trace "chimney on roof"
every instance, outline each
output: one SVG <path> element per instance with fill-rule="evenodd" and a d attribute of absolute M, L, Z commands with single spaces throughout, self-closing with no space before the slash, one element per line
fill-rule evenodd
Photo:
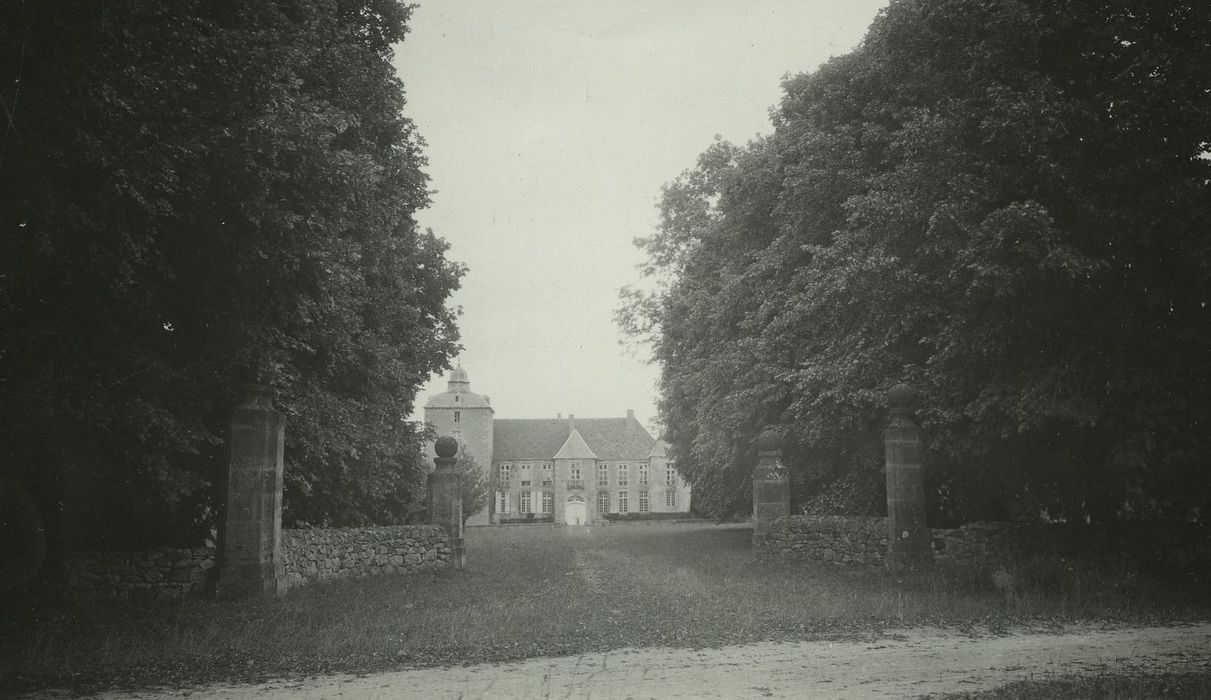
<path fill-rule="evenodd" d="M 557 412 L 557 420 L 561 420 L 562 418 L 562 412 Z"/>
<path fill-rule="evenodd" d="M 569 432 L 570 432 L 576 429 L 575 415 L 570 413 L 568 419 L 569 428 Z"/>
<path fill-rule="evenodd" d="M 635 418 L 633 409 L 628 408 L 626 411 L 626 415 L 627 419 L 633 420 Z"/>

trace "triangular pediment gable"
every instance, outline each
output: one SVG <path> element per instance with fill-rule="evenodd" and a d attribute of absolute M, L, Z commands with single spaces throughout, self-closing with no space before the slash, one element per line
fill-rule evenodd
<path fill-rule="evenodd" d="M 554 459 L 597 459 L 597 455 L 591 450 L 577 429 L 573 429 L 557 453 L 555 454 Z"/>

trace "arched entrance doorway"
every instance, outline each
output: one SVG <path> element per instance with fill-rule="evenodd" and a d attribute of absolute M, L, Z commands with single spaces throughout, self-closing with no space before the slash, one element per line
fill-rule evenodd
<path fill-rule="evenodd" d="M 568 497 L 565 510 L 565 522 L 569 525 L 583 525 L 587 524 L 587 509 L 586 502 L 583 496 L 577 495 L 573 495 Z"/>

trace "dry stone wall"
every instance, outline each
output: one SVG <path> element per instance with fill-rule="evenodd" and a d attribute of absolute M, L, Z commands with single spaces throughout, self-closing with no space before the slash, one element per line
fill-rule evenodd
<path fill-rule="evenodd" d="M 432 570 L 445 567 L 450 553 L 449 541 L 445 531 L 435 525 L 368 528 L 282 530 L 282 552 L 289 586 L 295 586 L 313 581 Z M 142 551 L 101 551 L 73 556 L 67 562 L 64 591 L 67 597 L 82 599 L 98 598 L 138 600 L 149 599 L 177 600 L 204 595 L 210 590 L 216 565 L 216 549 L 212 547 L 164 548 Z"/>
<path fill-rule="evenodd" d="M 887 528 L 886 519 L 839 516 L 786 516 L 774 520 L 767 532 L 753 535 L 757 560 L 772 563 L 828 562 L 836 564 L 858 566 L 881 566 L 887 551 Z"/>
<path fill-rule="evenodd" d="M 208 547 L 195 548 L 162 548 L 145 551 L 110 551 L 94 552 L 69 558 L 67 563 L 66 588 L 69 596 L 79 598 L 156 599 L 180 599 L 204 592 L 215 565 L 216 549 Z"/>
<path fill-rule="evenodd" d="M 982 567 L 1016 558 L 1057 555 L 1063 555 L 1069 548 L 1060 546 L 1063 539 L 1061 529 L 1040 525 L 1005 523 L 974 523 L 955 529 L 933 529 L 933 550 L 935 561 L 974 567 Z"/>
<path fill-rule="evenodd" d="M 311 581 L 433 570 L 445 567 L 451 552 L 448 536 L 441 527 L 430 525 L 393 527 L 283 530 L 282 547 L 287 578 L 290 587 Z"/>
<path fill-rule="evenodd" d="M 1211 562 L 1211 529 L 1201 523 L 1117 523 L 1100 525 L 1023 523 L 971 523 L 956 529 L 936 529 L 932 532 L 935 561 L 984 568 L 992 567 L 1014 560 L 1078 558 L 1134 566 L 1149 566 L 1161 570 L 1184 566 L 1194 562 Z"/>
<path fill-rule="evenodd" d="M 995 568 L 1007 562 L 1043 558 L 1059 559 L 1071 557 L 1143 564 L 1163 568 L 1185 565 L 1193 561 L 1211 561 L 1211 527 L 1194 523 L 1172 525 L 1122 524 L 1091 526 L 1068 524 L 995 523 L 972 523 L 957 529 L 932 529 L 932 548 L 934 560 L 940 563 L 979 569 Z M 855 566 L 882 566 L 887 551 L 888 535 L 886 519 L 842 516 L 789 516 L 776 520 L 765 535 L 754 535 L 754 551 L 758 560 L 773 563 L 827 562 Z"/>

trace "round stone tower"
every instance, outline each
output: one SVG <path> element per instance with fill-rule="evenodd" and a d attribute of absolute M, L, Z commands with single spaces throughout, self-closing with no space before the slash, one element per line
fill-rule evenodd
<path fill-rule="evenodd" d="M 437 436 L 449 436 L 458 441 L 460 455 L 469 455 L 481 469 L 486 479 L 490 473 L 493 447 L 493 412 L 488 397 L 472 392 L 467 372 L 459 365 L 450 373 L 447 391 L 431 397 L 424 407 L 424 421 L 433 427 Z M 488 507 L 486 503 L 484 508 L 468 520 L 468 525 L 488 524 Z M 427 456 L 431 459 L 437 456 L 432 442 L 427 447 Z"/>

